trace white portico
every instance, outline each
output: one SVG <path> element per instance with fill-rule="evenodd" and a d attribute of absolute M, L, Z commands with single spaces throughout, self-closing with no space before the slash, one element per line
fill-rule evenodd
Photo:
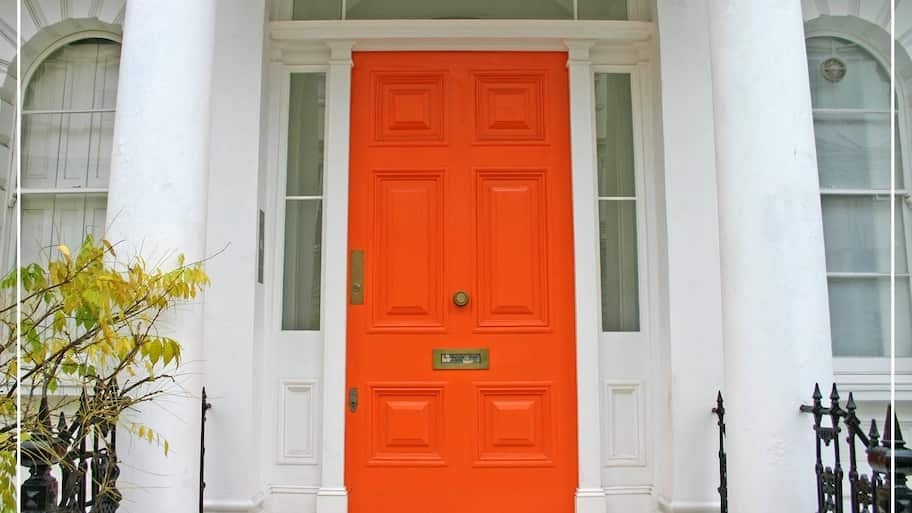
<path fill-rule="evenodd" d="M 789 1 L 626 2 L 624 19 L 584 19 L 586 1 L 568 3 L 568 19 L 306 19 L 291 1 L 233 0 L 100 2 L 66 2 L 67 13 L 34 0 L 46 23 L 22 38 L 39 41 L 50 27 L 68 27 L 71 40 L 109 11 L 107 25 L 123 28 L 107 202 L 107 237 L 133 252 L 183 252 L 189 260 L 213 256 L 206 266 L 213 282 L 202 303 L 178 312 L 167 326 L 183 343 L 186 367 L 179 393 L 142 413 L 142 421 L 169 439 L 171 454 L 141 443 L 122 443 L 124 512 L 196 511 L 199 487 L 199 390 L 205 385 L 213 403 L 206 426 L 206 512 L 348 512 L 346 469 L 347 351 L 349 293 L 350 133 L 365 115 L 351 110 L 353 52 L 492 51 L 566 51 L 572 176 L 577 472 L 573 501 L 577 512 L 718 512 L 717 432 L 711 410 L 717 389 L 725 394 L 729 423 L 729 500 L 733 510 L 767 511 L 769 490 L 780 491 L 779 508 L 811 511 L 814 505 L 810 420 L 797 412 L 816 382 L 833 382 L 824 234 L 804 22 L 826 23 L 831 16 L 864 18 L 871 7 L 833 7 L 826 15 Z M 352 18 L 374 5 L 350 1 L 341 12 Z M 61 46 L 48 42 L 36 55 L 49 55 Z M 883 400 L 871 386 L 869 400 Z"/>

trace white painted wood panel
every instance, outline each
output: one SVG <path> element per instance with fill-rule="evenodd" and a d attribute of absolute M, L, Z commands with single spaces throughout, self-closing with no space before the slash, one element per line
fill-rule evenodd
<path fill-rule="evenodd" d="M 282 380 L 281 385 L 281 397 L 278 423 L 280 448 L 278 458 L 279 463 L 288 464 L 316 464 L 316 397 L 315 392 L 316 380 Z"/>

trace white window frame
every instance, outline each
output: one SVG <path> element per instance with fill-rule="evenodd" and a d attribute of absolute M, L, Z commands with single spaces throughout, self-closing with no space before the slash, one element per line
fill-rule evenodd
<path fill-rule="evenodd" d="M 325 254 L 321 252 L 320 311 L 320 328 L 316 330 L 292 329 L 283 329 L 284 288 L 286 284 L 284 276 L 286 201 L 291 200 L 300 200 L 305 201 L 320 200 L 321 209 L 325 206 L 327 162 L 327 140 L 328 116 L 324 108 L 324 138 L 322 190 L 319 195 L 287 195 L 288 137 L 290 115 L 291 75 L 301 73 L 322 74 L 328 82 L 328 65 L 295 65 L 282 67 L 279 73 L 280 88 L 279 127 L 281 134 L 278 138 L 277 155 L 274 156 L 278 173 L 270 173 L 276 179 L 270 188 L 276 193 L 266 213 L 266 224 L 274 227 L 271 243 L 273 257 L 272 268 L 274 273 L 272 284 L 272 316 L 270 323 L 282 338 L 304 338 L 310 341 L 319 342 L 324 322 L 323 316 L 324 306 L 323 301 Z M 325 238 L 326 217 L 324 212 L 320 219 L 321 247 Z M 326 98 L 331 94 L 326 89 Z M 275 217 L 271 221 L 270 214 Z"/>
<path fill-rule="evenodd" d="M 858 400 L 883 400 L 889 398 L 891 375 L 891 360 L 889 356 L 881 357 L 843 357 L 833 356 L 834 379 L 842 388 L 852 391 Z M 899 133 L 897 139 L 900 146 L 901 166 L 904 188 L 894 191 L 904 223 L 907 261 L 912 273 L 912 207 L 912 196 L 909 191 L 912 185 L 912 135 L 908 109 L 900 108 L 907 104 L 908 92 L 897 82 L 896 89 Z M 833 37 L 843 39 L 857 45 L 866 51 L 886 70 L 890 69 L 889 63 L 878 49 L 861 35 L 838 30 L 818 30 L 806 31 L 805 40 L 821 37 Z M 894 360 L 896 391 L 897 399 L 912 399 L 912 357 L 899 357 Z M 857 190 L 853 189 L 831 190 L 820 189 L 821 198 L 825 196 L 870 195 L 872 191 L 867 189 Z M 826 276 L 861 275 L 865 273 L 832 273 L 828 271 Z M 883 195 L 890 195 L 890 191 L 884 188 Z"/>
<path fill-rule="evenodd" d="M 649 106 L 644 99 L 650 97 L 648 69 L 641 65 L 593 65 L 593 82 L 597 73 L 627 75 L 630 79 L 634 167 L 634 197 L 614 197 L 602 196 L 596 191 L 597 200 L 600 206 L 603 201 L 635 201 L 637 248 L 637 270 L 639 331 L 601 331 L 601 340 L 608 341 L 620 339 L 621 343 L 642 343 L 644 339 L 648 339 L 651 329 L 650 313 L 654 311 L 650 307 L 650 279 L 655 279 L 656 273 L 650 269 L 649 248 L 654 246 L 655 233 L 647 227 L 647 210 L 650 200 L 647 196 L 646 174 L 653 164 L 647 161 L 646 146 L 650 143 L 643 117 Z M 594 111 L 593 113 L 593 141 L 597 137 Z M 599 268 L 600 288 L 602 283 Z M 601 303 L 598 309 L 601 316 Z"/>
<path fill-rule="evenodd" d="M 37 187 L 33 188 L 23 187 L 17 182 L 13 198 L 17 211 L 21 211 L 25 198 L 54 202 L 56 198 L 83 197 L 86 201 L 86 208 L 90 201 L 103 197 L 106 202 L 108 191 L 107 183 L 104 187 Z M 120 34 L 104 31 L 91 30 L 72 33 L 58 40 L 52 45 L 46 48 L 32 61 L 24 76 L 21 90 L 25 93 L 30 85 L 34 75 L 43 63 L 57 51 L 66 46 L 79 41 L 90 39 L 105 39 L 122 47 L 122 38 Z M 117 108 L 87 109 L 71 109 L 29 110 L 20 105 L 21 109 L 20 113 L 21 117 L 59 114 L 92 113 L 115 113 Z M 20 148 L 16 144 L 12 153 L 11 161 L 13 166 L 17 166 L 23 155 L 15 150 Z M 58 220 L 52 219 L 52 225 Z M 18 134 L 19 139 L 23 136 Z M 21 236 L 17 242 L 21 241 Z"/>

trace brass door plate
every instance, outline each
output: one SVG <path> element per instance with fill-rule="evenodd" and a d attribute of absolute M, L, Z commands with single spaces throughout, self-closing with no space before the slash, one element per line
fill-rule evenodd
<path fill-rule="evenodd" d="M 451 349 L 435 348 L 432 352 L 433 359 L 432 364 L 433 370 L 484 370 L 489 368 L 489 350 L 486 348 L 463 348 Z"/>
<path fill-rule="evenodd" d="M 350 260 L 350 304 L 356 305 L 360 305 L 364 304 L 364 250 L 352 250 Z"/>

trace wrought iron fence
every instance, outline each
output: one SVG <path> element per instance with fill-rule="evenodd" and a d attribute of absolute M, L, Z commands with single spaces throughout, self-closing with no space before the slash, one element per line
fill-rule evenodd
<path fill-rule="evenodd" d="M 827 406 L 824 402 L 819 385 L 815 385 L 810 405 L 801 405 L 800 410 L 813 416 L 816 456 L 815 466 L 816 480 L 817 513 L 912 513 L 912 492 L 906 483 L 906 476 L 912 472 L 912 451 L 906 447 L 897 418 L 888 405 L 882 436 L 876 422 L 872 419 L 868 432 L 864 432 L 853 395 L 849 394 L 843 406 L 837 387 L 833 385 Z M 720 479 L 719 493 L 722 513 L 727 513 L 727 455 L 725 449 L 725 410 L 721 392 L 717 395 L 716 406 L 711 410 L 718 418 Z M 862 449 L 866 455 L 870 470 L 869 474 L 858 467 L 858 456 Z M 891 489 L 896 501 L 891 504 Z M 848 463 L 848 473 L 844 469 L 843 463 Z M 848 453 L 842 452 L 843 441 Z M 825 465 L 824 460 L 833 462 Z"/>
<path fill-rule="evenodd" d="M 29 470 L 29 477 L 21 486 L 20 511 L 24 513 L 113 513 L 118 509 L 122 496 L 116 486 L 119 470 L 116 452 L 116 426 L 112 420 L 93 416 L 88 395 L 83 391 L 77 411 L 69 422 L 62 412 L 53 427 L 50 416 L 47 397 L 42 397 L 39 408 L 39 421 L 43 428 L 21 444 L 22 465 Z M 94 400 L 107 400 L 116 397 L 116 390 L 95 392 Z M 54 475 L 55 469 L 60 477 L 59 488 L 57 479 Z"/>
<path fill-rule="evenodd" d="M 91 398 L 84 392 L 80 398 L 78 410 L 69 422 L 62 412 L 55 427 L 52 423 L 46 395 L 40 400 L 39 419 L 42 429 L 29 440 L 22 443 L 22 465 L 29 470 L 29 477 L 21 486 L 20 513 L 116 513 L 123 496 L 116 487 L 119 471 L 116 449 L 116 419 L 97 418 L 92 414 L 91 401 L 116 400 L 118 390 L 97 390 Z M 203 387 L 201 402 L 199 512 L 203 511 L 205 437 L 206 413 L 212 406 Z"/>

